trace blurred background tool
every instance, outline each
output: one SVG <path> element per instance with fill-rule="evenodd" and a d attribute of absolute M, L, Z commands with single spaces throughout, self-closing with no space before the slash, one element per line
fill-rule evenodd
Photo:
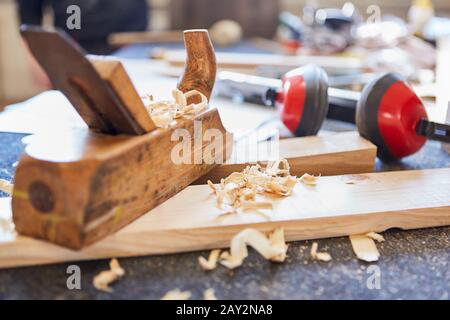
<path fill-rule="evenodd" d="M 232 72 L 219 72 L 216 92 L 221 96 L 243 101 L 273 106 L 278 105 L 285 123 L 292 131 L 299 135 L 307 135 L 316 134 L 320 127 L 314 124 L 322 123 L 325 115 L 331 119 L 354 123 L 357 100 L 361 97 L 359 92 L 328 87 L 328 79 L 323 70 L 313 65 L 309 65 L 291 71 L 284 75 L 282 80 L 255 76 Z M 297 131 L 302 114 L 309 115 L 305 120 L 314 127 L 307 130 Z"/>
<path fill-rule="evenodd" d="M 334 119 L 357 124 L 358 129 L 361 135 L 378 146 L 378 154 L 381 159 L 386 160 L 399 159 L 417 152 L 425 143 L 427 139 L 435 140 L 450 143 L 450 125 L 430 121 L 423 103 L 401 75 L 390 73 L 378 76 L 366 85 L 362 93 L 332 88 L 328 88 L 328 81 L 325 72 L 317 66 L 310 65 L 290 71 L 279 80 L 250 76 L 227 72 L 219 75 L 219 86 L 223 85 L 219 93 L 237 93 L 245 99 L 258 99 L 266 105 L 276 105 L 280 111 L 282 121 L 291 132 L 298 136 L 313 135 L 317 133 L 323 124 L 325 116 Z"/>

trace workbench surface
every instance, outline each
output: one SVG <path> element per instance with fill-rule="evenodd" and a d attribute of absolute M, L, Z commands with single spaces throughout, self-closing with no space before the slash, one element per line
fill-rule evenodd
<path fill-rule="evenodd" d="M 147 257 L 120 259 L 127 275 L 114 285 L 114 293 L 98 292 L 91 284 L 94 276 L 108 267 L 108 261 L 98 261 L 77 263 L 82 273 L 82 290 L 68 290 L 66 286 L 68 264 L 0 270 L 0 299 L 160 299 L 167 291 L 177 288 L 191 291 L 193 299 L 201 299 L 204 289 L 213 288 L 218 299 L 442 299 L 450 299 L 450 227 L 410 231 L 392 230 L 384 233 L 385 242 L 376 244 L 382 256 L 378 262 L 370 264 L 357 260 L 347 237 L 319 240 L 319 250 L 329 252 L 334 259 L 328 263 L 312 261 L 309 253 L 312 241 L 301 241 L 290 244 L 287 260 L 283 264 L 269 263 L 252 250 L 241 268 L 231 271 L 222 267 L 210 272 L 204 272 L 197 263 L 198 255 L 208 256 L 208 252 L 203 252 Z M 441 149 L 440 143 L 428 142 L 422 151 L 400 163 L 386 164 L 377 161 L 377 171 L 445 167 L 450 167 L 450 156 Z M 0 178 L 10 179 L 14 170 L 13 164 L 17 161 L 22 150 L 21 134 L 0 133 Z M 369 289 L 367 284 L 379 270 L 381 289 Z"/>

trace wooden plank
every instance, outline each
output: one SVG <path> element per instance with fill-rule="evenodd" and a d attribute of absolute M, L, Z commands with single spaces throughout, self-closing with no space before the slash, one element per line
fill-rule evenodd
<path fill-rule="evenodd" d="M 243 228 L 250 227 L 266 232 L 280 226 L 284 227 L 287 239 L 291 241 L 342 236 L 353 234 L 363 234 L 371 231 L 380 232 L 393 227 L 405 229 L 410 229 L 450 225 L 450 168 L 441 169 L 406 171 L 327 177 L 320 178 L 316 186 L 298 184 L 290 197 L 275 200 L 274 209 L 263 213 L 247 212 L 237 215 L 220 216 L 221 212 L 215 206 L 216 200 L 208 186 L 191 186 L 140 218 L 117 233 L 81 251 L 73 251 L 48 243 L 20 236 L 16 237 L 3 233 L 1 239 L 14 238 L 10 241 L 0 240 L 0 268 L 56 263 L 61 262 L 172 253 L 224 247 L 228 246 L 231 238 Z M 8 200 L 3 199 L 0 209 L 4 218 L 10 215 Z"/>
<path fill-rule="evenodd" d="M 280 148 L 278 154 L 275 158 L 284 158 L 288 159 L 291 167 L 291 173 L 295 175 L 300 176 L 305 173 L 328 176 L 329 175 L 350 174 L 372 172 L 374 168 L 376 156 L 376 147 L 368 141 L 360 137 L 357 132 L 346 132 L 324 136 L 318 136 L 284 139 L 280 140 L 278 145 L 267 142 L 261 143 L 255 148 L 255 144 L 248 144 L 236 145 L 233 149 L 232 157 L 224 164 L 215 168 L 205 176 L 196 181 L 196 184 L 203 184 L 210 180 L 216 183 L 233 172 L 240 171 L 250 164 L 258 162 L 266 162 L 276 147 Z"/>
<path fill-rule="evenodd" d="M 114 33 L 109 36 L 108 39 L 109 44 L 116 46 L 121 46 L 134 44 L 141 43 L 164 43 L 183 42 L 183 30 L 171 30 L 169 31 L 156 31 L 134 32 L 124 32 Z"/>
<path fill-rule="evenodd" d="M 308 64 L 315 64 L 327 69 L 334 69 L 359 70 L 364 68 L 364 65 L 360 59 L 348 57 L 338 56 L 290 56 L 270 54 L 255 54 L 233 53 L 220 52 L 216 54 L 218 67 L 228 69 L 237 69 L 241 68 L 248 69 L 255 69 L 261 66 L 270 66 L 290 68 L 296 68 Z M 172 66 L 182 66 L 184 63 L 186 55 L 182 50 L 172 50 L 165 53 L 165 60 L 169 62 Z"/>

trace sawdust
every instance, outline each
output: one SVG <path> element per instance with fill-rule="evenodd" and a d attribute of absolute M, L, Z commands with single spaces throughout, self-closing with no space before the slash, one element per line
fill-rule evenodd
<path fill-rule="evenodd" d="M 191 296 L 191 292 L 189 291 L 180 291 L 179 289 L 175 289 L 166 293 L 161 299 L 162 300 L 189 300 Z"/>
<path fill-rule="evenodd" d="M 144 103 L 146 108 L 156 126 L 162 128 L 166 128 L 173 124 L 176 120 L 183 116 L 184 117 L 195 116 L 208 108 L 208 101 L 205 95 L 196 90 L 192 90 L 185 93 L 175 88 L 172 92 L 173 100 L 153 102 L 154 99 L 152 95 L 146 95 Z M 202 102 L 194 104 L 195 103 L 188 104 L 188 99 L 195 96 L 199 96 Z"/>
<path fill-rule="evenodd" d="M 1 179 L 0 180 L 0 191 L 5 193 L 9 195 L 12 195 L 13 191 L 14 185 L 8 181 Z"/>
<path fill-rule="evenodd" d="M 198 259 L 198 261 L 203 270 L 208 271 L 213 270 L 216 268 L 218 259 L 219 259 L 220 254 L 221 250 L 217 249 L 211 251 L 207 260 L 202 256 L 201 255 Z"/>
<path fill-rule="evenodd" d="M 266 259 L 277 262 L 282 262 L 285 260 L 288 247 L 284 240 L 284 232 L 282 228 L 279 228 L 273 231 L 268 237 L 258 230 L 247 228 L 238 233 L 231 241 L 230 247 L 230 251 L 223 252 L 220 257 L 220 263 L 228 269 L 233 269 L 241 266 L 248 255 L 247 245 L 252 247 L 254 249 Z"/>
<path fill-rule="evenodd" d="M 109 286 L 112 283 L 116 281 L 120 278 L 124 276 L 125 272 L 121 267 L 117 259 L 112 259 L 110 262 L 110 270 L 103 271 L 93 278 L 93 284 L 97 290 L 107 292 L 109 293 L 113 291 Z"/>
<path fill-rule="evenodd" d="M 318 243 L 316 242 L 314 242 L 311 247 L 311 249 L 310 254 L 312 259 L 325 262 L 328 262 L 332 260 L 332 258 L 330 254 L 325 252 L 318 252 Z"/>

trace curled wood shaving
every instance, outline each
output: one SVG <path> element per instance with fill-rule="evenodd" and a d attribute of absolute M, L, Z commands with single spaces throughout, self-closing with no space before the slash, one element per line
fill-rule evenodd
<path fill-rule="evenodd" d="M 307 173 L 303 174 L 298 180 L 303 183 L 307 185 L 316 185 L 318 180 L 320 176 L 318 177 L 311 175 Z"/>
<path fill-rule="evenodd" d="M 220 257 L 221 259 L 220 263 L 227 268 L 232 269 L 241 266 L 244 260 L 248 255 L 247 245 L 251 246 L 254 249 L 266 259 L 278 262 L 284 261 L 286 254 L 288 248 L 284 241 L 284 234 L 283 229 L 277 229 L 268 237 L 259 231 L 251 228 L 247 228 L 240 232 L 231 240 L 230 251 L 222 253 Z"/>
<path fill-rule="evenodd" d="M 5 193 L 9 195 L 12 195 L 13 191 L 14 185 L 8 181 L 1 179 L 0 180 L 0 191 Z"/>
<path fill-rule="evenodd" d="M 203 270 L 208 271 L 215 269 L 217 265 L 217 262 L 219 258 L 221 250 L 217 249 L 215 250 L 213 250 L 210 252 L 208 260 L 207 260 L 202 256 L 201 255 L 198 259 L 198 261 Z"/>
<path fill-rule="evenodd" d="M 282 228 L 277 228 L 269 235 L 269 239 L 272 246 L 278 248 L 282 251 L 282 253 L 278 255 L 271 258 L 272 261 L 279 262 L 284 262 L 286 258 L 287 254 L 288 246 L 285 241 L 284 233 L 284 229 Z"/>
<path fill-rule="evenodd" d="M 191 295 L 191 292 L 189 291 L 180 291 L 179 289 L 175 289 L 168 292 L 160 299 L 163 300 L 186 300 L 190 299 Z"/>
<path fill-rule="evenodd" d="M 289 196 L 297 183 L 297 178 L 290 175 L 290 169 L 289 164 L 285 158 L 277 161 L 268 162 L 267 166 L 263 168 L 259 165 L 248 166 L 241 172 L 234 172 L 226 178 L 221 180 L 220 184 L 216 186 L 210 181 L 207 182 L 217 197 L 217 207 L 227 213 L 234 212 L 239 208 L 246 210 L 273 209 L 272 201 L 266 201 L 257 199 L 257 195 L 262 196 L 269 194 L 273 194 L 281 196 Z"/>
<path fill-rule="evenodd" d="M 110 262 L 110 270 L 103 271 L 93 278 L 93 283 L 94 287 L 98 290 L 106 292 L 112 292 L 113 290 L 108 286 L 112 283 L 116 281 L 120 278 L 124 276 L 125 272 L 121 267 L 117 259 L 112 259 Z"/>
<path fill-rule="evenodd" d="M 328 262 L 332 260 L 332 258 L 330 254 L 325 252 L 318 252 L 318 243 L 316 242 L 315 241 L 312 245 L 310 253 L 312 259 L 325 262 Z"/>
<path fill-rule="evenodd" d="M 366 235 L 352 235 L 349 236 L 352 246 L 353 250 L 356 255 L 358 259 L 368 262 L 373 262 L 378 261 L 380 255 L 378 250 L 375 244 L 374 240 Z"/>
<path fill-rule="evenodd" d="M 207 109 L 208 105 L 208 101 L 205 95 L 196 90 L 192 90 L 185 93 L 177 89 L 172 90 L 173 101 L 163 101 L 153 102 L 153 96 L 148 95 L 144 98 L 147 100 L 145 106 L 156 126 L 164 128 L 169 127 L 177 119 L 183 116 L 191 116 L 196 115 Z M 188 99 L 194 96 L 199 96 L 202 101 L 199 103 L 188 104 Z"/>
<path fill-rule="evenodd" d="M 383 242 L 385 241 L 384 237 L 380 234 L 374 232 L 370 232 L 366 234 L 366 236 L 378 242 Z"/>
<path fill-rule="evenodd" d="M 216 296 L 215 295 L 214 289 L 210 289 L 212 288 L 205 290 L 203 294 L 204 301 L 205 300 L 217 300 Z"/>

